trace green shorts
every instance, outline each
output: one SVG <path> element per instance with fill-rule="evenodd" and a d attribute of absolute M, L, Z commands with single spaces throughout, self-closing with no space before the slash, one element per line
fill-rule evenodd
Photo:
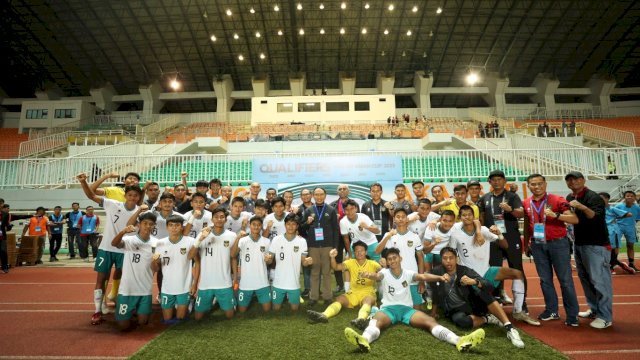
<path fill-rule="evenodd" d="M 440 254 L 429 253 L 424 255 L 424 261 L 425 263 L 436 264 L 438 265 L 442 263 Z"/>
<path fill-rule="evenodd" d="M 423 303 L 424 301 L 421 294 L 420 294 L 418 290 L 419 286 L 416 284 L 414 285 L 410 285 L 410 288 L 412 300 L 414 305 L 419 305 Z"/>
<path fill-rule="evenodd" d="M 389 317 L 391 321 L 391 324 L 395 324 L 401 322 L 407 325 L 410 325 L 410 320 L 414 313 L 415 314 L 417 310 L 407 306 L 403 305 L 392 305 L 381 308 L 380 311 Z"/>
<path fill-rule="evenodd" d="M 500 267 L 496 266 L 492 266 L 487 270 L 483 276 L 484 279 L 490 282 L 491 285 L 495 288 L 496 288 L 500 285 L 500 281 L 499 281 L 495 279 L 500 269 Z"/>
<path fill-rule="evenodd" d="M 136 296 L 127 296 L 118 294 L 117 298 L 115 319 L 118 321 L 123 321 L 130 320 L 132 316 L 134 310 L 136 310 L 136 313 L 140 315 L 147 315 L 151 314 L 152 310 L 152 295 Z"/>
<path fill-rule="evenodd" d="M 263 288 L 255 290 L 246 290 L 240 289 L 238 292 L 238 296 L 237 298 L 238 302 L 238 306 L 244 308 L 248 307 L 251 302 L 254 293 L 255 293 L 259 303 L 262 304 L 271 303 L 271 292 L 269 286 Z"/>
<path fill-rule="evenodd" d="M 162 309 L 172 309 L 176 306 L 188 306 L 190 298 L 189 292 L 177 295 L 173 295 L 162 293 L 160 295 L 160 304 Z"/>
<path fill-rule="evenodd" d="M 286 295 L 290 304 L 292 305 L 296 305 L 300 304 L 300 297 L 301 293 L 299 289 L 291 290 L 286 290 L 273 287 L 272 290 L 272 300 L 273 304 L 279 305 L 283 303 Z"/>
<path fill-rule="evenodd" d="M 124 257 L 124 253 L 117 253 L 100 249 L 99 248 L 97 255 L 94 266 L 94 271 L 101 273 L 110 273 L 112 266 L 115 265 L 116 269 L 122 269 Z"/>
<path fill-rule="evenodd" d="M 235 303 L 234 295 L 233 291 L 231 287 L 227 288 L 219 289 L 209 289 L 205 290 L 199 289 L 197 295 L 195 303 L 195 312 L 206 312 L 211 310 L 214 298 L 216 299 L 220 307 L 223 311 L 226 311 L 234 309 Z"/>

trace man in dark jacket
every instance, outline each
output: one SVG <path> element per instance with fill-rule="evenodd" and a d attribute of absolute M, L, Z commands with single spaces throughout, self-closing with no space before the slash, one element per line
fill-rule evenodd
<path fill-rule="evenodd" d="M 489 282 L 470 268 L 457 264 L 457 255 L 456 250 L 450 247 L 446 247 L 441 250 L 442 265 L 433 269 L 432 274 L 437 275 L 448 274 L 450 281 L 430 283 L 433 289 L 435 305 L 443 307 L 446 316 L 452 320 L 459 327 L 465 329 L 478 328 L 487 323 L 505 327 L 507 337 L 516 348 L 525 348 L 518 332 L 513 326 L 502 308 L 492 295 L 493 288 Z"/>

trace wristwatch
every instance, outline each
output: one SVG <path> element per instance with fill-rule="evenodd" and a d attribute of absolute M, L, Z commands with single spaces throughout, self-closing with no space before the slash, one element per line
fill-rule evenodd
<path fill-rule="evenodd" d="M 559 219 L 559 216 L 563 215 L 561 214 L 563 213 L 557 212 L 554 214 L 556 215 L 556 219 Z"/>

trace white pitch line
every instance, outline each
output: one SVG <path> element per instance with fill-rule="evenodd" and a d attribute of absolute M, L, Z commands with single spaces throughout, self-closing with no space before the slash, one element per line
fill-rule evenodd
<path fill-rule="evenodd" d="M 640 297 L 640 294 L 627 294 L 615 295 L 614 293 L 613 297 L 615 298 L 622 297 Z M 544 300 L 544 297 L 526 297 L 527 300 Z M 585 298 L 585 296 L 583 295 L 577 295 L 578 298 Z M 561 295 L 557 298 L 562 299 Z"/>
<path fill-rule="evenodd" d="M 613 305 L 619 305 L 617 306 L 628 305 L 640 305 L 640 302 L 614 302 Z M 545 306 L 544 304 L 538 305 L 531 305 L 527 304 L 527 307 L 532 308 L 530 307 L 539 308 L 544 308 Z M 587 304 L 579 304 L 579 306 L 587 306 Z"/>
<path fill-rule="evenodd" d="M 615 353 L 617 354 L 636 353 L 640 353 L 640 349 L 621 349 L 617 350 L 585 350 L 567 351 L 563 351 L 564 354 L 571 355 L 579 355 L 583 354 L 587 355 L 594 354 L 611 354 Z"/>

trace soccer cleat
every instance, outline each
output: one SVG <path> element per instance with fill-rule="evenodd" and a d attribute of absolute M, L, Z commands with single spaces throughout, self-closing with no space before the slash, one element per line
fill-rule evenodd
<path fill-rule="evenodd" d="M 558 320 L 560 319 L 559 315 L 557 313 L 553 312 L 549 312 L 545 310 L 545 311 L 538 316 L 538 319 L 543 321 Z"/>
<path fill-rule="evenodd" d="M 351 320 L 350 324 L 360 330 L 364 331 L 368 325 L 369 321 L 368 319 L 356 318 L 358 319 Z"/>
<path fill-rule="evenodd" d="M 518 332 L 515 328 L 511 328 L 507 333 L 507 337 L 511 342 L 514 346 L 521 349 L 525 347 L 525 345 L 520 336 Z"/>
<path fill-rule="evenodd" d="M 478 345 L 484 340 L 485 334 L 484 330 L 480 328 L 467 335 L 461 336 L 458 341 L 456 345 L 457 350 L 461 352 L 466 351 Z"/>
<path fill-rule="evenodd" d="M 591 322 L 590 325 L 592 327 L 598 329 L 604 329 L 609 327 L 613 324 L 612 323 L 611 321 L 604 321 L 606 320 L 599 318 L 597 318 Z"/>
<path fill-rule="evenodd" d="M 495 316 L 492 314 L 487 314 L 485 317 L 486 323 L 488 324 L 500 326 L 503 326 L 502 322 Z"/>
<path fill-rule="evenodd" d="M 101 312 L 97 312 L 92 315 L 91 322 L 92 325 L 99 325 L 102 321 L 102 316 Z"/>
<path fill-rule="evenodd" d="M 582 318 L 595 319 L 596 317 L 596 316 L 592 309 L 588 309 L 590 310 L 580 312 L 578 313 L 578 317 Z"/>
<path fill-rule="evenodd" d="M 500 293 L 500 295 L 503 304 L 509 305 L 513 304 L 513 300 L 509 297 L 504 289 L 502 289 Z"/>
<path fill-rule="evenodd" d="M 623 262 L 621 262 L 620 265 L 621 268 L 626 272 L 630 274 L 635 274 L 636 272 L 636 270 L 628 265 L 627 263 Z"/>
<path fill-rule="evenodd" d="M 320 312 L 315 311 L 311 310 L 307 310 L 307 314 L 310 321 L 314 323 L 327 323 L 328 319 L 326 315 Z"/>
<path fill-rule="evenodd" d="M 359 334 L 354 330 L 350 328 L 345 328 L 344 332 L 348 342 L 355 346 L 357 346 L 361 352 L 370 352 L 370 344 L 363 336 Z"/>
<path fill-rule="evenodd" d="M 528 324 L 536 326 L 540 326 L 540 322 L 532 318 L 523 311 L 521 312 L 513 312 L 512 315 L 515 320 L 522 321 Z"/>

